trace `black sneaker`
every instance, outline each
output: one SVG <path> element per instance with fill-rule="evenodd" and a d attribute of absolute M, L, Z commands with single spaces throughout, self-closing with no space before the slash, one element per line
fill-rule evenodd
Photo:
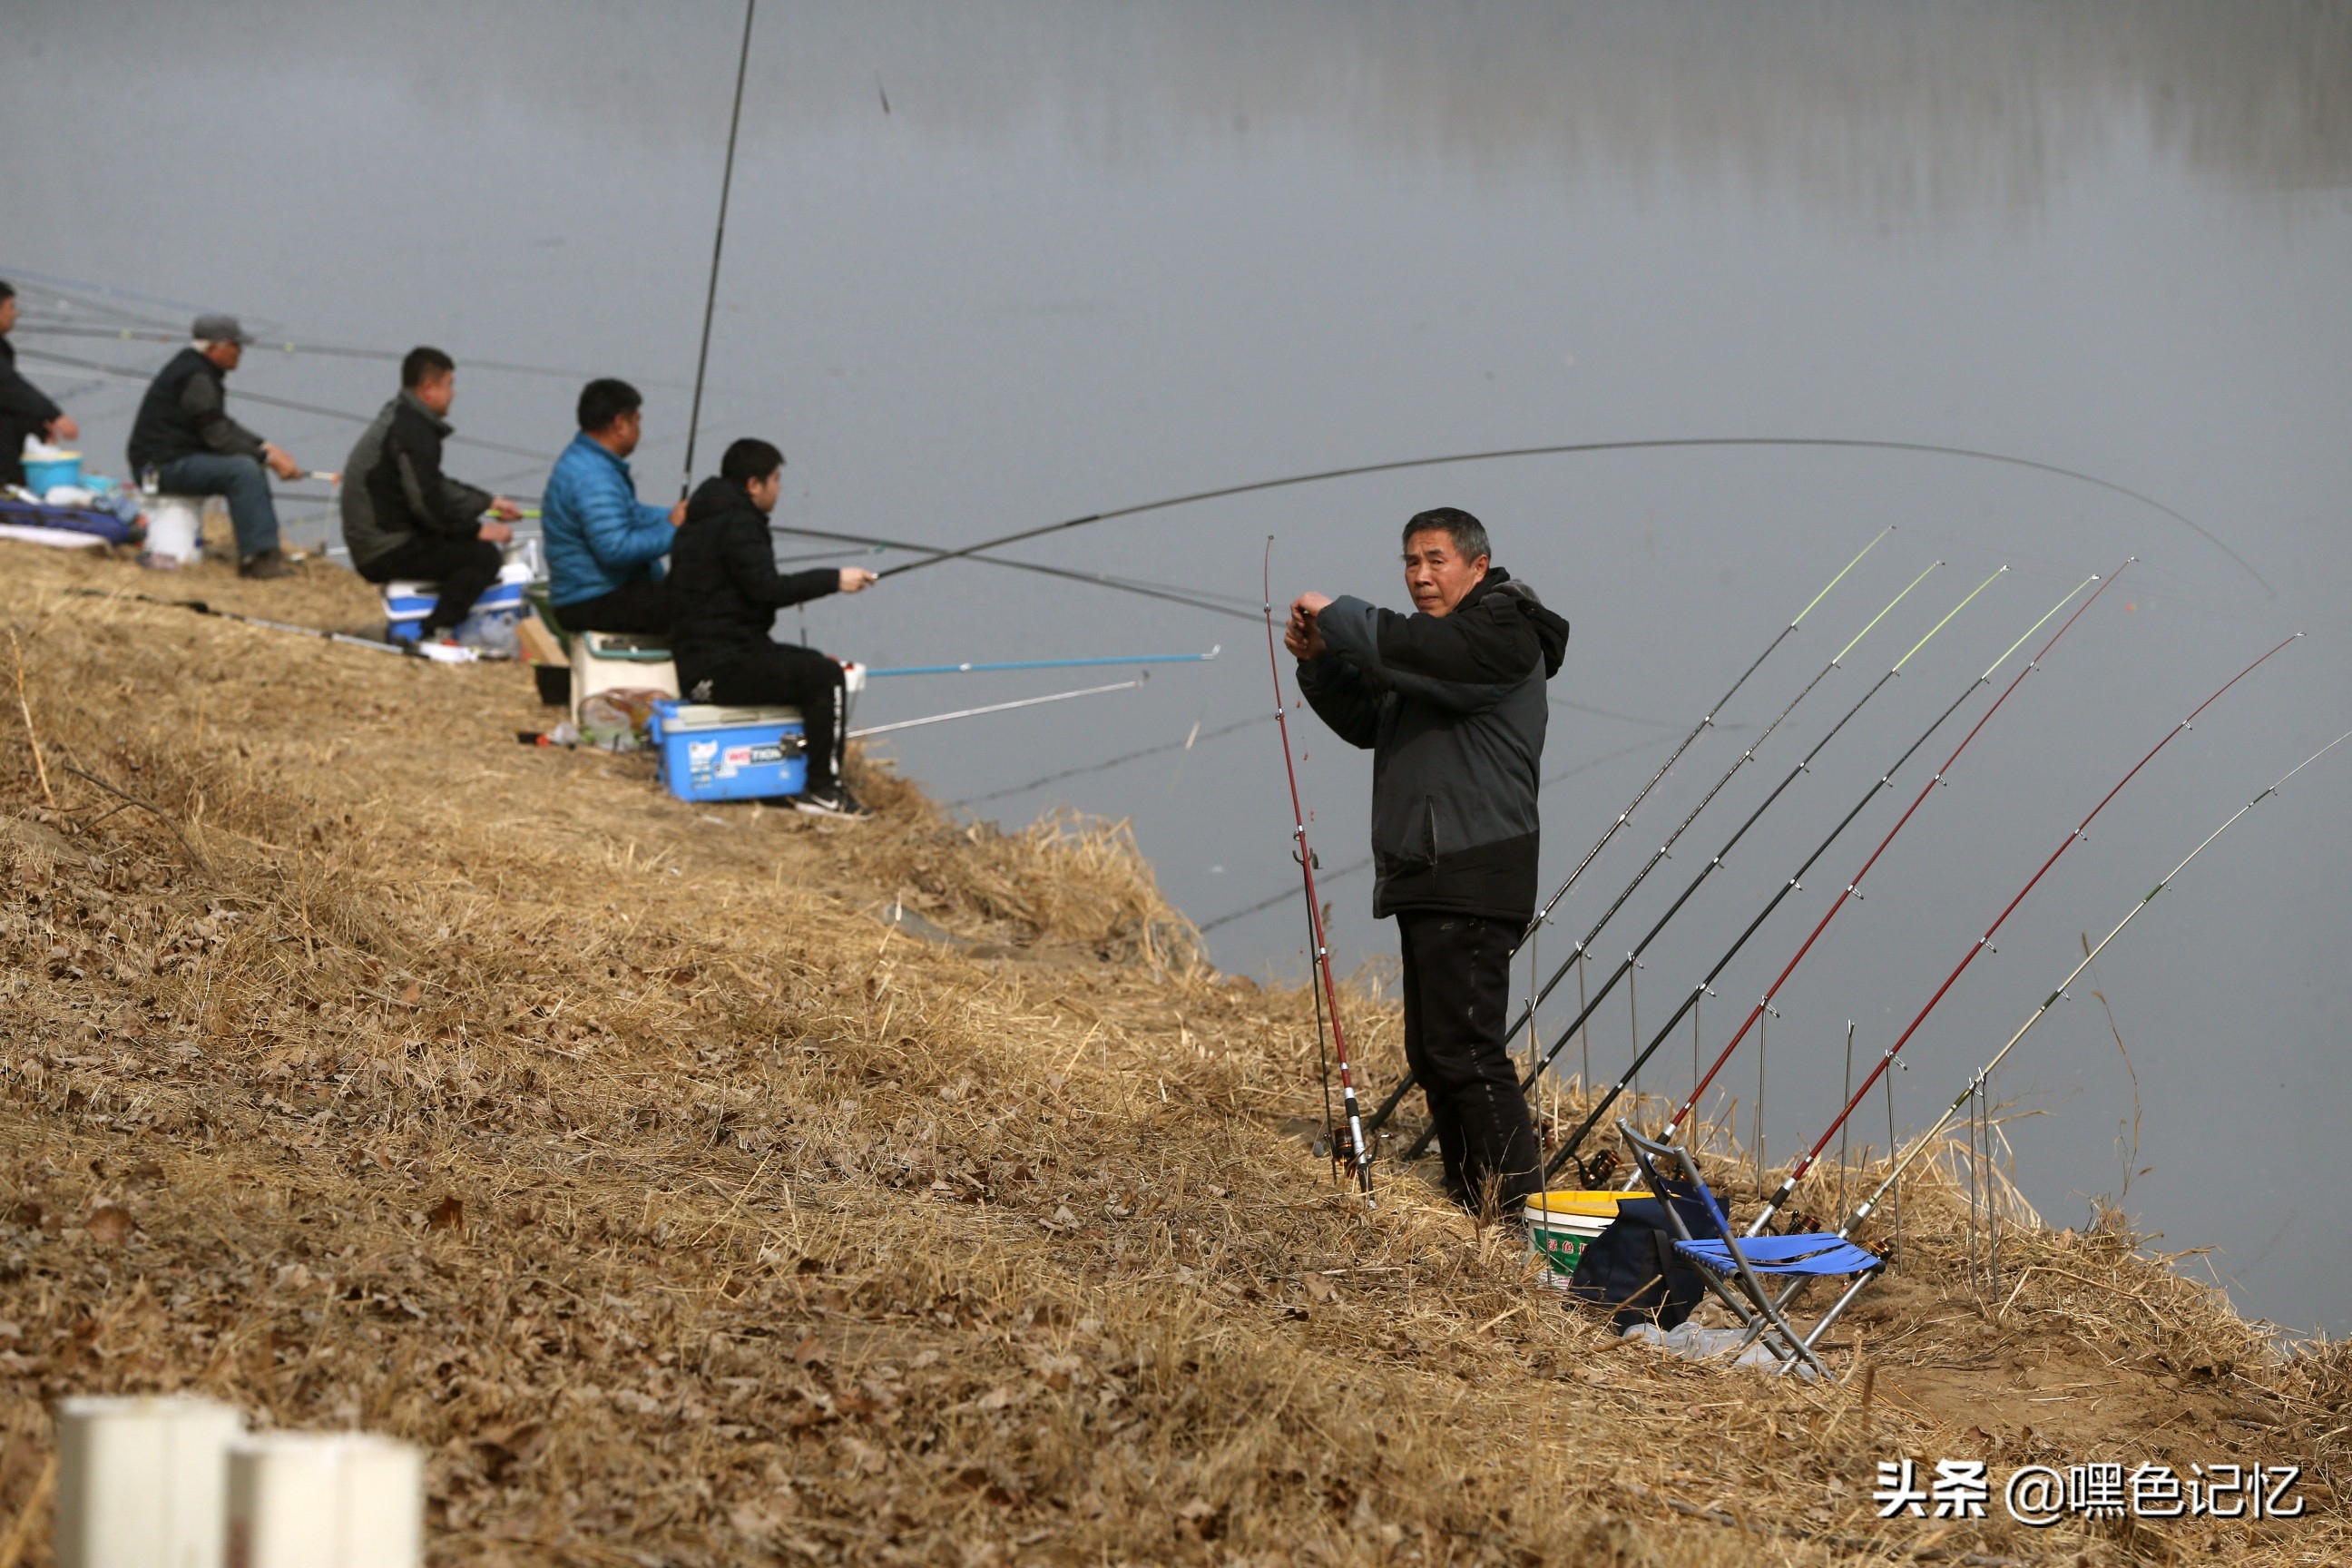
<path fill-rule="evenodd" d="M 837 784 L 828 787 L 813 788 L 791 799 L 795 811 L 818 816 L 851 820 L 870 820 L 876 814 L 861 805 L 845 786 Z"/>
<path fill-rule="evenodd" d="M 277 547 L 271 547 L 241 559 L 238 567 L 238 575 L 244 578 L 258 580 L 273 580 L 296 574 L 299 568 Z"/>

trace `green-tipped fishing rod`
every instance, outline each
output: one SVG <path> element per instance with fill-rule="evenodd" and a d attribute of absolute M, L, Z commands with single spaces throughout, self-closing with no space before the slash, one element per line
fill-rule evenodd
<path fill-rule="evenodd" d="M 1894 529 L 1891 524 L 1864 546 L 1781 631 L 1688 733 L 1605 830 L 1523 931 L 1514 952 L 1541 928 L 1553 910 L 1675 763 L 1761 666 L 1800 626 L 1803 618 Z M 1755 752 L 1839 661 L 1833 658 L 1781 711 L 1692 809 L 1559 965 L 1525 1004 L 1521 1013 L 1501 1035 L 1507 1040 L 1516 1036 L 1582 955 L 1601 931 L 1712 799 L 1753 756 Z M 1367 1124 L 1374 1133 L 1383 1127 L 1418 1081 L 1409 1069 Z M 1927 574 L 1923 573 L 1891 601 L 1839 654 L 1840 659 Z"/>
<path fill-rule="evenodd" d="M 2164 735 L 2097 803 L 2063 840 L 1977 940 L 1874 1066 L 1811 1149 L 1794 1163 L 1780 1187 L 1769 1196 L 1748 1234 L 1762 1232 L 1791 1197 L 1796 1188 L 1861 1101 L 1976 958 L 1987 949 L 2003 923 L 2073 845 L 2084 837 L 2090 824 L 2172 741 L 2193 725 L 2194 720 L 2256 669 L 2304 635 L 2299 632 L 2280 642 L 2232 677 Z"/>
<path fill-rule="evenodd" d="M 1585 999 L 1579 1012 L 1521 1078 L 1522 1092 L 1533 1088 L 1551 1062 L 1620 984 L 1639 966 L 1641 956 L 1696 895 L 1747 835 L 1797 779 L 1810 772 L 1811 763 L 1878 692 L 1894 679 L 1906 659 L 1983 589 L 1981 584 L 1862 695 L 1758 805 L 1626 954 L 1596 993 Z M 1905 595 L 1945 563 L 1937 561 L 1906 586 Z M 1432 1138 L 1433 1128 L 1418 1139 L 1408 1157 L 1417 1156 Z"/>
<path fill-rule="evenodd" d="M 2011 656 L 2088 585 L 2101 584 L 2021 668 L 1921 789 L 1917 796 L 1846 884 L 1780 972 L 1659 1134 L 1660 1142 L 1671 1142 L 1694 1112 L 1702 1096 L 1752 1027 L 1756 1026 L 1787 981 L 1849 899 L 1860 899 L 1859 887 L 1888 847 L 1952 769 L 1965 751 L 2022 682 L 2041 666 L 2041 662 L 2130 563 L 2129 559 L 2104 582 L 2094 576 L 2078 584 L 2011 645 L 1962 693 L 1955 707 L 1984 685 Z"/>
<path fill-rule="evenodd" d="M 692 397 L 679 499 L 686 500 L 691 490 L 700 407 L 704 389 L 727 217 L 756 4 L 756 0 L 747 0 L 721 186 Z"/>
<path fill-rule="evenodd" d="M 880 575 L 890 576 L 1032 539 L 1097 523 L 1217 500 L 1355 477 L 1459 464 L 1549 456 L 1580 456 L 1599 453 L 1721 448 L 1862 450 L 1937 456 L 1990 463 L 2051 475 L 2097 488 L 2150 508 L 2192 531 L 2228 557 L 2274 597 L 2276 592 L 2245 560 L 2197 522 L 2151 497 L 2087 473 L 2041 461 L 1983 450 L 1928 443 L 1857 438 L 1784 437 L 1694 437 L 1568 443 L 1496 449 L 1358 465 L 1216 488 L 1031 527 L 964 546 L 934 552 L 925 559 L 891 568 Z"/>
<path fill-rule="evenodd" d="M 2294 776 L 2352 738 L 2348 731 L 2318 750 L 2242 806 L 2203 839 L 2128 911 L 2095 946 L 2092 947 L 1999 1050 L 1969 1078 L 1966 1087 L 1932 1127 L 1920 1135 L 1877 1187 L 1842 1225 L 1837 1234 L 1845 1237 L 1860 1226 L 1913 1163 L 1928 1149 L 1984 1085 L 2010 1053 L 2060 1000 L 2072 999 L 2068 988 L 2134 920 L 2170 886 L 2198 856 L 2264 800 L 2277 794 Z"/>
<path fill-rule="evenodd" d="M 1725 952 L 1691 989 L 1663 1027 L 1638 1051 L 1624 1072 L 1590 1110 L 1584 1121 L 1574 1130 L 1544 1167 L 1547 1179 L 1563 1164 L 1575 1158 L 1576 1152 L 1594 1125 L 1601 1120 L 1685 1017 L 1708 992 L 1712 984 L 1790 893 L 1801 889 L 1802 877 L 1876 795 L 1879 790 L 1889 786 L 1892 776 L 1959 705 L 1956 701 L 1906 751 L 1793 874 L 1784 881 Z M 1864 694 L 1862 702 L 1899 675 L 1902 667 L 1995 581 L 2009 570 L 2004 564 L 1979 584 L 1923 637 Z M 1783 788 L 1806 768 L 1822 746 L 1817 746 L 1783 784 Z M 1576 1026 L 1571 1026 L 1570 1030 L 1563 1033 L 1553 1047 L 1553 1055 L 1563 1047 Z M 1711 870 L 1721 862 L 1721 855 L 1706 870 Z M 1825 745 L 1831 737 L 1825 736 L 1820 745 Z"/>
<path fill-rule="evenodd" d="M 1342 1155 L 1330 1115 L 1328 1079 L 1325 1081 L 1327 1142 L 1335 1160 L 1350 1168 L 1369 1205 L 1374 1204 L 1369 1142 L 1364 1130 L 1354 1078 L 1342 1031 L 1336 987 L 1315 879 L 1316 861 L 1307 839 L 1289 739 L 1272 612 L 1270 563 L 1273 536 L 1267 536 L 1264 569 L 1264 612 L 1271 676 L 1276 701 L 1276 713 L 1294 814 L 1293 851 L 1302 872 L 1313 968 L 1309 987 L 1316 999 L 1319 1058 L 1322 1055 L 1324 1016 L 1328 1005 L 1331 1052 L 1339 1079 L 1348 1140 L 1348 1151 Z"/>

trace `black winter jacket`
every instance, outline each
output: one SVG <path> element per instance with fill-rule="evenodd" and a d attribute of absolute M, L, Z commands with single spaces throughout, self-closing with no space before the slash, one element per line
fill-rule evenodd
<path fill-rule="evenodd" d="M 767 517 L 752 502 L 743 486 L 722 478 L 711 478 L 696 489 L 670 552 L 667 588 L 672 616 L 670 645 L 682 689 L 688 689 L 746 654 L 768 646 L 776 610 L 838 591 L 839 569 L 824 567 L 783 575 L 777 571 Z"/>
<path fill-rule="evenodd" d="M 1371 841 L 1376 868 L 1375 919 L 1404 910 L 1443 910 L 1524 923 L 1535 910 L 1539 850 L 1538 771 L 1549 712 L 1545 684 L 1562 666 L 1570 625 L 1501 568 L 1492 569 L 1448 616 L 1403 616 L 1349 596 L 1333 601 L 1318 617 L 1328 653 L 1298 667 L 1299 688 L 1317 712 L 1343 741 L 1374 752 Z"/>
<path fill-rule="evenodd" d="M 264 440 L 226 414 L 225 374 L 194 346 L 182 349 L 159 373 L 143 397 L 130 435 L 127 456 L 133 477 L 142 476 L 145 469 L 184 457 L 201 455 L 243 456 L 260 459 Z"/>
<path fill-rule="evenodd" d="M 495 499 L 491 494 L 446 475 L 442 469 L 443 445 L 453 426 L 427 408 L 413 391 L 404 391 L 388 402 L 363 433 L 347 458 L 340 505 L 344 540 L 355 567 L 377 560 L 422 534 L 457 540 L 478 538 L 481 515 Z"/>
<path fill-rule="evenodd" d="M 14 347 L 5 336 L 0 336 L 0 484 L 23 485 L 26 477 L 20 460 L 26 436 L 41 437 L 61 412 L 58 405 L 16 371 Z"/>

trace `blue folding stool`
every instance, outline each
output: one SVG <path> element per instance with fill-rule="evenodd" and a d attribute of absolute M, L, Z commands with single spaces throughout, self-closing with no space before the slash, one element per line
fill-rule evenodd
<path fill-rule="evenodd" d="M 1827 1233 L 1738 1237 L 1688 1150 L 1642 1137 L 1621 1120 L 1617 1124 L 1653 1193 L 1672 1200 L 1662 1205 L 1676 1235 L 1675 1251 L 1695 1266 L 1711 1291 L 1739 1320 L 1747 1333 L 1738 1349 L 1761 1342 L 1780 1362 L 1779 1372 L 1801 1364 L 1827 1376 L 1813 1346 L 1885 1264 L 1879 1256 L 1838 1236 Z M 1852 1283 L 1811 1330 L 1801 1336 L 1782 1314 L 1811 1280 L 1851 1276 Z M 1764 1276 L 1789 1277 L 1791 1285 L 1777 1298 L 1762 1284 Z M 1711 1237 L 1694 1236 L 1691 1219 L 1701 1213 L 1717 1234 Z"/>

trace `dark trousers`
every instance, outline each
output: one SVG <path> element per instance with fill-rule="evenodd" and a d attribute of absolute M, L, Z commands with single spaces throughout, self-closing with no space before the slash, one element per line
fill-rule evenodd
<path fill-rule="evenodd" d="M 267 471 L 257 458 L 203 452 L 163 462 L 158 470 L 159 486 L 165 494 L 224 496 L 229 508 L 238 556 L 241 562 L 279 545 L 279 528 Z"/>
<path fill-rule="evenodd" d="M 553 606 L 558 619 L 568 632 L 598 631 L 609 633 L 667 637 L 671 629 L 671 618 L 665 584 L 646 577 L 631 582 L 605 595 Z"/>
<path fill-rule="evenodd" d="M 833 658 L 808 647 L 771 643 L 741 650 L 723 662 L 680 671 L 682 688 L 688 700 L 733 706 L 793 706 L 801 710 L 804 724 L 807 788 L 829 788 L 838 782 L 838 763 L 844 746 L 846 707 L 843 700 L 844 670 Z"/>
<path fill-rule="evenodd" d="M 1526 1198 L 1541 1190 L 1541 1150 L 1503 1034 L 1509 994 L 1509 963 L 1520 927 L 1507 922 L 1445 911 L 1405 910 L 1397 913 L 1402 950 L 1404 1043 L 1407 1060 L 1424 1093 L 1443 1160 L 1444 1185 L 1449 1196 L 1473 1213 L 1485 1212 L 1491 1197 L 1496 1215 L 1516 1219 Z"/>
<path fill-rule="evenodd" d="M 365 580 L 380 584 L 402 579 L 436 583 L 440 591 L 435 607 L 423 624 L 424 635 L 455 628 L 470 612 L 478 597 L 497 581 L 504 559 L 498 545 L 478 538 L 464 540 L 420 534 L 355 568 Z"/>

